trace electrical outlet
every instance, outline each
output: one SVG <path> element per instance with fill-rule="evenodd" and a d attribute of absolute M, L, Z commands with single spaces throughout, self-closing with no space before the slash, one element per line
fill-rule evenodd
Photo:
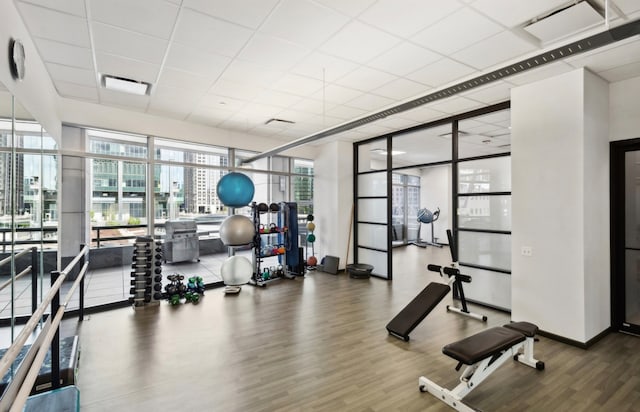
<path fill-rule="evenodd" d="M 531 255 L 532 257 L 532 248 L 529 246 L 522 246 L 521 249 L 521 255 L 530 257 Z"/>

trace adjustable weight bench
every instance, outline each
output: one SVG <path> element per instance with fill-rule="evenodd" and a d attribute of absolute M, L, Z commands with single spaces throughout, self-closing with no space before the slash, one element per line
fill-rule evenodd
<path fill-rule="evenodd" d="M 535 359 L 533 351 L 535 336 L 539 328 L 535 325 L 527 322 L 517 322 L 498 327 L 494 327 L 453 343 L 447 345 L 442 349 L 443 353 L 458 361 L 457 370 L 463 365 L 467 365 L 460 378 L 460 383 L 452 390 L 445 389 L 424 377 L 419 377 L 419 387 L 421 392 L 428 392 L 458 411 L 470 412 L 476 410 L 463 403 L 462 399 L 504 363 L 511 358 L 538 370 L 544 370 L 544 363 Z"/>

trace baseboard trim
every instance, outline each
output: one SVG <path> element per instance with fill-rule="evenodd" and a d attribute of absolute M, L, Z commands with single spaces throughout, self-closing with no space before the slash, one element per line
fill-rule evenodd
<path fill-rule="evenodd" d="M 606 336 L 610 333 L 614 331 L 612 327 L 609 327 L 603 331 L 586 342 L 582 342 L 571 339 L 548 332 L 543 330 L 539 330 L 538 333 L 541 336 L 563 343 L 576 347 L 583 349 L 588 349 Z"/>

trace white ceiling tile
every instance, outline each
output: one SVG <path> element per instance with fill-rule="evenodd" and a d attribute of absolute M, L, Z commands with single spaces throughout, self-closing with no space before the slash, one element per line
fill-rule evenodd
<path fill-rule="evenodd" d="M 93 68 L 93 61 L 91 49 L 71 45 L 41 38 L 34 39 L 40 55 L 43 61 L 92 70 Z"/>
<path fill-rule="evenodd" d="M 223 96 L 214 94 L 206 94 L 200 101 L 198 107 L 205 111 L 214 111 L 219 110 L 233 112 L 240 110 L 245 105 L 249 103 L 248 101 L 244 100 L 234 99 L 227 96 Z"/>
<path fill-rule="evenodd" d="M 164 39 L 169 39 L 177 19 L 179 8 L 177 5 L 166 2 L 154 0 L 138 0 L 134 1 L 126 0 L 91 0 L 90 4 L 92 21 L 104 23 Z"/>
<path fill-rule="evenodd" d="M 93 71 L 54 63 L 46 63 L 46 66 L 49 73 L 54 81 L 63 81 L 80 85 L 95 87 L 97 86 L 96 77 Z"/>
<path fill-rule="evenodd" d="M 463 94 L 464 97 L 487 104 L 492 104 L 509 100 L 510 98 L 510 90 L 513 86 L 512 85 L 502 81 L 498 81 L 482 87 Z"/>
<path fill-rule="evenodd" d="M 127 78 L 139 81 L 143 81 L 151 83 L 155 83 L 159 70 L 160 66 L 158 65 L 103 53 L 96 53 L 97 69 L 99 73 Z"/>
<path fill-rule="evenodd" d="M 370 123 L 363 126 L 358 127 L 353 130 L 363 133 L 371 137 L 381 136 L 382 135 L 387 134 L 393 131 L 393 129 L 387 127 L 381 126 L 376 123 Z"/>
<path fill-rule="evenodd" d="M 334 84 L 330 84 L 325 87 L 323 87 L 310 97 L 317 99 L 338 104 L 343 104 L 348 101 L 349 101 L 362 94 L 362 91 L 357 90 L 341 86 Z"/>
<path fill-rule="evenodd" d="M 309 118 L 305 120 L 306 124 L 316 125 L 320 129 L 328 128 L 334 126 L 344 123 L 343 119 L 326 115 L 317 115 Z"/>
<path fill-rule="evenodd" d="M 222 111 L 218 112 L 208 111 L 197 111 L 190 113 L 186 120 L 192 122 L 214 127 L 217 127 L 219 124 L 228 119 L 232 116 L 234 112 L 226 112 Z"/>
<path fill-rule="evenodd" d="M 503 30 L 501 26 L 469 8 L 463 8 L 448 16 L 442 20 L 415 35 L 410 39 L 422 45 L 445 55 L 449 55 L 483 39 L 491 36 Z"/>
<path fill-rule="evenodd" d="M 204 52 L 188 46 L 176 43 L 172 43 L 170 47 L 165 63 L 165 67 L 169 67 L 180 70 L 213 78 L 217 78 L 221 74 L 231 61 L 229 57 Z"/>
<path fill-rule="evenodd" d="M 416 71 L 406 76 L 409 79 L 428 85 L 435 87 L 441 86 L 448 83 L 474 73 L 475 69 L 461 63 L 455 61 L 448 58 L 444 58 L 434 63 Z"/>
<path fill-rule="evenodd" d="M 258 31 L 312 48 L 317 47 L 347 23 L 349 18 L 328 8 L 306 0 L 282 0 L 262 25 Z"/>
<path fill-rule="evenodd" d="M 90 87 L 73 83 L 62 81 L 55 81 L 54 84 L 57 90 L 59 95 L 65 97 L 70 98 L 74 98 L 82 100 L 86 100 L 94 102 L 98 102 L 98 91 L 96 86 Z"/>
<path fill-rule="evenodd" d="M 430 104 L 430 107 L 438 111 L 450 114 L 460 114 L 473 109 L 480 107 L 484 105 L 472 100 L 463 97 L 456 96 L 440 100 Z"/>
<path fill-rule="evenodd" d="M 175 101 L 154 101 L 152 100 L 149 105 L 147 109 L 147 113 L 159 116 L 164 117 L 172 118 L 178 120 L 183 120 L 188 117 L 190 113 L 189 109 L 185 107 L 181 106 L 176 107 Z"/>
<path fill-rule="evenodd" d="M 504 80 L 516 85 L 522 85 L 551 77 L 574 70 L 574 67 L 562 61 L 555 61 L 557 62 L 550 63 L 535 69 L 530 70 L 513 76 L 508 77 Z"/>
<path fill-rule="evenodd" d="M 621 66 L 620 66 L 607 70 L 597 73 L 602 77 L 610 82 L 616 82 L 640 76 L 640 62 L 636 62 Z"/>
<path fill-rule="evenodd" d="M 313 52 L 307 56 L 291 70 L 293 73 L 326 81 L 327 82 L 332 82 L 357 68 L 358 65 L 350 61 L 340 58 L 335 57 L 319 52 Z"/>
<path fill-rule="evenodd" d="M 264 88 L 271 86 L 275 82 L 282 77 L 285 73 L 281 71 L 261 67 L 251 63 L 237 59 L 234 59 L 225 70 L 219 80 L 228 81 L 235 83 L 241 83 L 248 84 Z"/>
<path fill-rule="evenodd" d="M 574 67 L 586 67 L 593 71 L 598 72 L 609 70 L 620 65 L 624 65 L 640 61 L 640 42 L 637 38 L 632 41 L 628 41 L 622 47 L 615 43 L 605 48 L 601 48 L 584 55 L 580 55 L 566 59 L 565 61 Z"/>
<path fill-rule="evenodd" d="M 89 33 L 87 25 L 86 19 L 43 8 L 31 4 L 19 2 L 18 4 L 20 13 L 25 21 L 29 22 L 29 32 L 33 36 L 62 42 L 87 48 L 90 47 Z"/>
<path fill-rule="evenodd" d="M 615 0 L 614 2 L 624 13 L 628 15 L 632 13 L 640 10 L 640 3 L 636 0 Z"/>
<path fill-rule="evenodd" d="M 448 116 L 448 115 L 440 111 L 436 110 L 426 106 L 419 106 L 419 107 L 399 113 L 396 116 L 402 119 L 406 119 L 414 121 L 418 123 L 425 123 Z"/>
<path fill-rule="evenodd" d="M 249 118 L 261 118 L 263 123 L 270 119 L 275 117 L 275 115 L 281 111 L 281 108 L 275 107 L 270 105 L 266 105 L 257 103 L 249 103 L 237 112 L 241 115 L 245 115 Z"/>
<path fill-rule="evenodd" d="M 224 0 L 184 0 L 183 5 L 186 7 L 191 8 L 221 19 L 248 27 L 253 29 L 257 29 L 278 2 L 278 0 L 236 0 L 232 1 Z"/>
<path fill-rule="evenodd" d="M 498 34 L 483 40 L 452 55 L 451 57 L 473 67 L 480 69 L 484 69 L 497 64 L 527 53 L 536 49 L 536 47 L 519 37 L 509 32 L 502 32 Z"/>
<path fill-rule="evenodd" d="M 505 6 L 504 0 L 477 0 L 471 4 L 471 6 L 491 18 L 508 27 L 514 27 L 546 13 L 559 7 L 567 4 L 567 0 L 538 0 L 534 1 L 528 0 L 509 0 L 509 7 Z"/>
<path fill-rule="evenodd" d="M 363 66 L 351 72 L 345 76 L 337 80 L 335 83 L 349 88 L 360 90 L 366 92 L 379 87 L 397 78 L 397 77 L 390 74 Z"/>
<path fill-rule="evenodd" d="M 162 63 L 168 43 L 168 41 L 145 35 L 140 34 L 99 23 L 93 23 L 93 31 L 94 45 L 96 52 L 101 52 L 156 64 Z"/>
<path fill-rule="evenodd" d="M 229 97 L 240 100 L 252 101 L 262 89 L 251 84 L 239 82 L 234 82 L 222 79 L 220 79 L 210 88 L 209 93 L 211 94 Z"/>
<path fill-rule="evenodd" d="M 226 22 L 185 8 L 180 15 L 179 21 L 174 34 L 174 41 L 208 52 L 228 56 L 235 56 L 251 36 L 252 31 L 238 25 Z"/>
<path fill-rule="evenodd" d="M 290 94 L 272 90 L 265 90 L 257 95 L 253 102 L 254 103 L 262 104 L 267 105 L 272 105 L 279 108 L 286 108 L 291 106 L 297 102 L 300 101 L 301 97 L 297 95 Z"/>
<path fill-rule="evenodd" d="M 390 35 L 380 30 L 357 21 L 352 21 L 323 45 L 319 48 L 322 52 L 349 60 L 361 63 L 365 63 L 380 54 L 389 49 L 400 42 L 398 38 Z"/>
<path fill-rule="evenodd" d="M 388 83 L 372 91 L 372 93 L 396 100 L 404 100 L 408 98 L 426 94 L 431 88 L 422 84 L 408 80 L 403 78 L 399 78 Z"/>
<path fill-rule="evenodd" d="M 334 103 L 324 102 L 320 100 L 308 98 L 303 98 L 292 107 L 288 109 L 297 112 L 302 112 L 306 113 L 311 114 L 315 116 L 321 115 L 336 106 Z"/>
<path fill-rule="evenodd" d="M 395 130 L 401 130 L 409 128 L 417 125 L 421 124 L 413 120 L 402 118 L 396 115 L 390 116 L 383 119 L 377 121 L 376 124 L 380 125 L 380 126 L 389 128 Z"/>
<path fill-rule="evenodd" d="M 297 106 L 293 109 L 289 108 L 278 112 L 277 117 L 281 119 L 291 120 L 290 121 L 296 122 L 292 127 L 299 129 L 304 127 L 300 125 L 306 124 L 308 128 L 308 124 L 304 122 L 309 119 L 315 118 L 317 114 L 306 111 L 297 110 Z M 313 125 L 315 129 L 318 125 Z"/>
<path fill-rule="evenodd" d="M 408 37 L 425 28 L 463 6 L 458 0 L 449 0 L 445 1 L 437 0 L 380 0 L 359 16 L 360 20 L 402 37 Z"/>
<path fill-rule="evenodd" d="M 335 118 L 339 118 L 345 120 L 351 120 L 362 116 L 368 113 L 367 111 L 351 107 L 341 105 L 333 108 L 326 113 L 327 115 Z"/>
<path fill-rule="evenodd" d="M 381 55 L 377 57 L 366 65 L 399 76 L 403 76 L 438 60 L 442 57 L 438 54 L 415 45 L 408 42 L 403 42 Z"/>
<path fill-rule="evenodd" d="M 368 93 L 363 93 L 363 94 L 353 99 L 346 103 L 348 106 L 358 108 L 369 112 L 373 111 L 389 106 L 395 102 L 394 100 L 380 96 Z"/>
<path fill-rule="evenodd" d="M 28 0 L 28 4 L 29 3 L 66 13 L 81 17 L 86 17 L 85 2 L 84 0 L 58 0 L 54 1 L 48 0 Z"/>
<path fill-rule="evenodd" d="M 101 88 L 99 89 L 100 103 L 127 108 L 133 108 L 140 111 L 145 111 L 150 101 L 150 97 L 145 95 L 143 96 L 130 94 L 117 91 Z"/>
<path fill-rule="evenodd" d="M 209 90 L 215 80 L 210 77 L 197 75 L 187 72 L 165 67 L 162 71 L 160 76 L 159 83 L 163 85 L 171 86 L 188 90 Z"/>
<path fill-rule="evenodd" d="M 368 138 L 368 134 L 355 130 L 348 130 L 350 131 L 343 132 L 330 137 L 330 139 L 332 138 L 335 140 L 349 140 L 354 142 Z M 318 144 L 322 144 L 326 141 L 324 140 L 318 142 Z"/>
<path fill-rule="evenodd" d="M 153 89 L 151 96 L 151 103 L 157 102 L 155 103 L 173 102 L 173 104 L 180 102 L 179 106 L 184 106 L 188 108 L 194 107 L 196 106 L 195 102 L 200 101 L 207 92 L 204 90 L 188 90 L 183 88 L 166 85 L 161 83 Z"/>
<path fill-rule="evenodd" d="M 317 0 L 318 3 L 321 3 L 338 11 L 352 17 L 355 17 L 360 14 L 374 3 L 377 0 L 351 0 L 347 1 L 341 0 Z"/>
<path fill-rule="evenodd" d="M 272 89 L 280 92 L 292 94 L 305 97 L 311 95 L 323 87 L 323 83 L 318 80 L 292 74 L 286 74 L 272 85 Z"/>
<path fill-rule="evenodd" d="M 276 70 L 287 70 L 302 60 L 310 51 L 310 49 L 278 38 L 256 33 L 249 41 L 237 57 L 246 61 L 255 63 L 261 66 Z"/>

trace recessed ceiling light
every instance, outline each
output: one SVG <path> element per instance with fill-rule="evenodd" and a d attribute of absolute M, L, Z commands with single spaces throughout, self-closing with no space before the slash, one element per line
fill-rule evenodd
<path fill-rule="evenodd" d="M 382 155 L 387 155 L 388 153 L 386 150 L 378 148 L 379 149 L 372 149 L 371 152 L 374 153 Z M 391 153 L 392 156 L 401 155 L 401 154 L 405 154 L 407 152 L 396 150 L 392 150 Z"/>
<path fill-rule="evenodd" d="M 119 77 L 108 75 L 102 75 L 102 81 L 103 87 L 110 90 L 114 90 L 127 93 L 139 95 L 148 95 L 150 88 L 150 84 L 145 82 Z"/>

